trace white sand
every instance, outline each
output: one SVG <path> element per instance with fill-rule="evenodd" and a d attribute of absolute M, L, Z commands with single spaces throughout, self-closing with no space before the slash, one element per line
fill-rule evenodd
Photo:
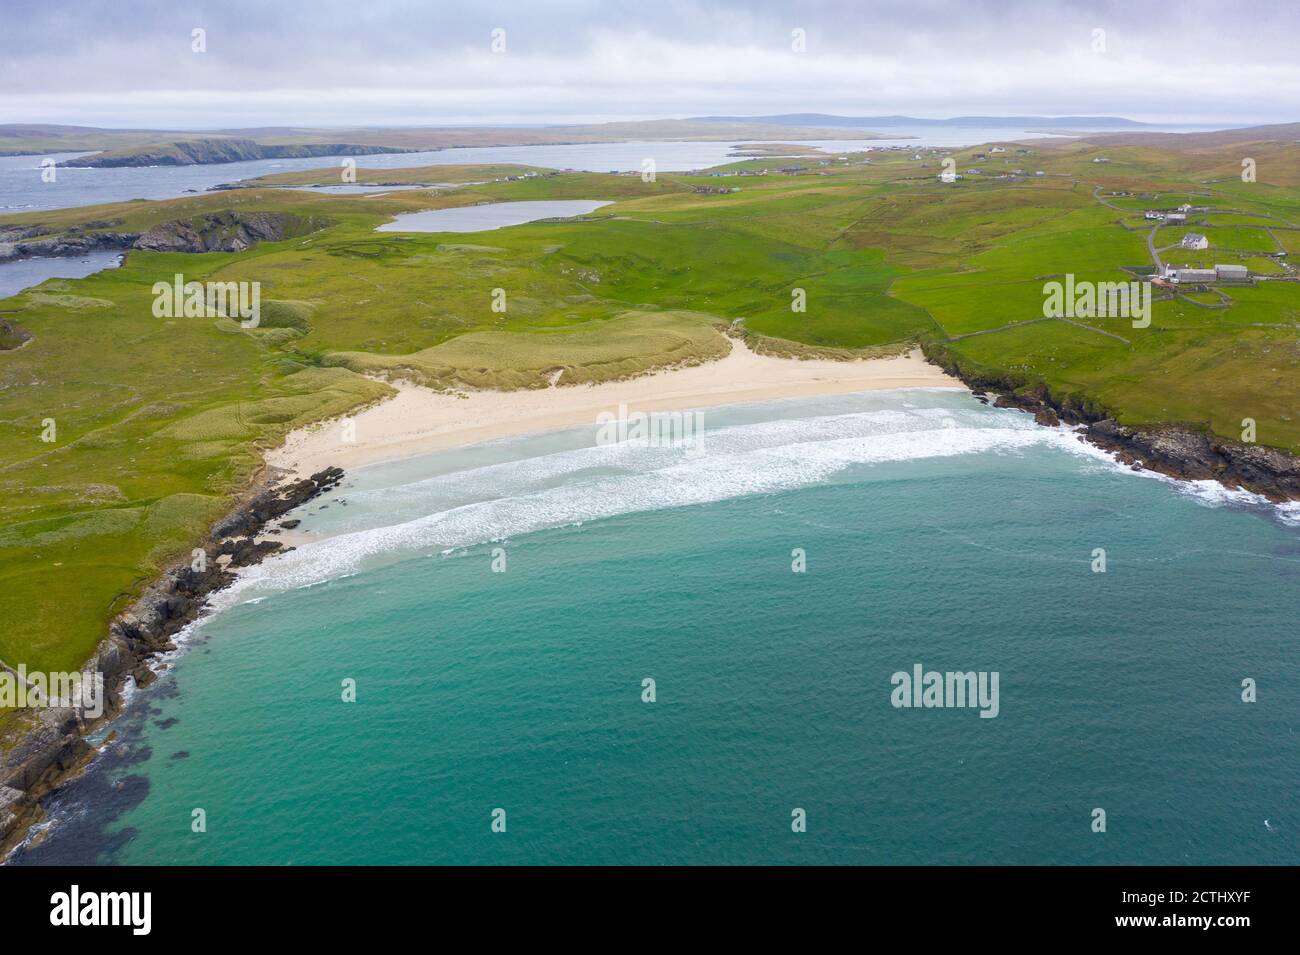
<path fill-rule="evenodd" d="M 905 356 L 849 362 L 784 359 L 757 355 L 741 342 L 735 342 L 726 358 L 702 365 L 663 371 L 624 381 L 523 391 L 472 391 L 457 395 L 443 394 L 409 383 L 396 384 L 398 395 L 351 417 L 291 432 L 283 446 L 267 453 L 268 464 L 302 477 L 332 465 L 347 469 L 516 435 L 595 424 L 601 412 L 617 414 L 621 403 L 631 412 L 673 411 L 782 398 L 913 387 L 965 387 L 915 352 Z"/>

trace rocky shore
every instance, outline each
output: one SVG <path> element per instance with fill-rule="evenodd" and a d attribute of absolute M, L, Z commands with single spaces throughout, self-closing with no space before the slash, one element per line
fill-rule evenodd
<path fill-rule="evenodd" d="M 925 357 L 962 381 L 977 394 L 995 394 L 994 406 L 1021 410 L 1034 415 L 1036 422 L 1053 427 L 1063 423 L 1083 426 L 1082 435 L 1089 442 L 1116 455 L 1117 459 L 1135 470 L 1149 470 L 1183 480 L 1215 480 L 1228 487 L 1244 489 L 1260 495 L 1275 503 L 1300 499 L 1300 458 L 1282 450 L 1255 444 L 1231 442 L 1208 433 L 1183 427 L 1135 428 L 1119 424 L 1108 410 L 1081 398 L 1058 398 L 1042 385 L 1029 385 L 1004 377 L 967 371 L 941 344 L 923 343 Z"/>
<path fill-rule="evenodd" d="M 233 583 L 236 569 L 256 564 L 272 554 L 289 549 L 278 541 L 256 539 L 267 526 L 295 508 L 337 487 L 345 475 L 341 468 L 329 467 L 301 480 L 280 484 L 273 480 L 259 480 L 227 517 L 214 525 L 208 540 L 194 550 L 191 558 L 174 564 L 125 612 L 111 624 L 109 634 L 83 669 L 84 679 L 102 673 L 106 702 L 103 715 L 92 719 L 78 707 L 52 707 L 29 710 L 33 726 L 18 740 L 0 751 L 0 861 L 23 838 L 28 829 L 44 816 L 39 801 L 87 764 L 95 751 L 84 736 L 120 712 L 127 678 L 144 687 L 157 678 L 150 661 L 159 654 L 176 649 L 172 638 L 201 615 L 209 595 Z"/>
<path fill-rule="evenodd" d="M 73 256 L 101 250 L 142 250 L 193 253 L 214 252 L 241 252 L 262 241 L 276 241 L 307 234 L 322 227 L 322 221 L 281 213 L 225 211 L 157 224 L 144 232 L 115 231 L 114 227 L 121 224 L 120 220 L 89 223 L 54 234 L 41 225 L 23 228 L 0 229 L 0 262 L 19 258 Z"/>
<path fill-rule="evenodd" d="M 88 227 L 71 229 L 60 234 L 50 234 L 39 226 L 20 229 L 0 229 L 0 262 L 31 257 L 52 257 L 77 256 L 96 251 L 128 251 L 140 236 L 139 233 L 107 231 L 87 231 Z"/>

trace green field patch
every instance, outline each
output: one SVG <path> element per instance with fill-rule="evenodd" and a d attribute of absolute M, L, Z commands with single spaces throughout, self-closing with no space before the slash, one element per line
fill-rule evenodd
<path fill-rule="evenodd" d="M 440 243 L 434 250 L 439 253 L 455 254 L 459 253 L 496 255 L 507 254 L 509 250 L 501 247 L 463 243 Z M 550 251 L 558 251 L 559 246 L 546 247 Z"/>
<path fill-rule="evenodd" d="M 1278 261 L 1272 258 L 1260 256 L 1239 256 L 1238 260 L 1249 268 L 1252 274 L 1270 274 L 1277 275 L 1286 273 Z"/>
<path fill-rule="evenodd" d="M 88 309 L 113 308 L 116 304 L 108 299 L 68 294 L 60 294 L 43 291 L 39 289 L 24 293 L 24 305 L 37 307 L 46 306 L 62 309 L 79 310 Z"/>
<path fill-rule="evenodd" d="M 1293 256 L 1300 253 L 1300 230 L 1291 230 L 1274 227 L 1271 231 L 1274 236 L 1286 252 Z"/>
<path fill-rule="evenodd" d="M 1279 250 L 1277 244 L 1267 232 L 1261 229 L 1241 226 L 1221 226 L 1203 230 L 1212 247 L 1251 251 L 1274 252 Z"/>

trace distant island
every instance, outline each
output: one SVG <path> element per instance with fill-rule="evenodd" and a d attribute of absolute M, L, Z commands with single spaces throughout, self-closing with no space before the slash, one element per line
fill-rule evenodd
<path fill-rule="evenodd" d="M 102 167 L 176 166 L 235 162 L 252 160 L 338 156 L 357 156 L 411 152 L 417 150 L 399 147 L 342 143 L 264 145 L 249 139 L 205 139 L 174 141 L 168 144 L 148 145 L 110 150 L 61 162 L 59 166 L 88 168 Z"/>
<path fill-rule="evenodd" d="M 483 127 L 467 126 L 322 128 L 282 127 L 188 131 L 103 129 L 91 127 L 0 123 L 0 155 L 37 155 L 61 152 L 89 152 L 95 154 L 67 160 L 60 164 L 71 167 L 103 167 L 210 164 L 265 159 L 360 155 L 441 150 L 451 148 L 581 144 L 636 141 L 757 141 L 836 139 L 870 140 L 892 138 L 888 134 L 867 129 L 833 130 L 828 127 L 776 125 L 741 119 L 736 121 L 661 120 L 525 127 Z"/>
<path fill-rule="evenodd" d="M 856 117 L 809 113 L 759 116 L 716 116 L 679 119 L 529 127 L 453 127 L 263 128 L 198 131 L 126 130 L 40 124 L 0 124 L 0 155 L 36 155 L 52 152 L 89 152 L 94 154 L 62 161 L 61 166 L 88 168 L 198 165 L 269 159 L 353 156 L 438 150 L 461 147 L 548 145 L 630 141 L 707 141 L 730 140 L 765 143 L 823 139 L 881 140 L 910 138 L 906 133 L 890 131 L 908 127 L 975 127 L 1035 130 L 1139 131 L 1158 128 L 1121 117 L 974 116 L 934 119 L 899 116 Z"/>
<path fill-rule="evenodd" d="M 900 115 L 858 117 L 816 113 L 801 113 L 745 117 L 727 116 L 708 116 L 691 118 L 692 122 L 709 123 L 746 122 L 783 126 L 806 126 L 884 129 L 902 126 L 911 127 L 972 127 L 1026 129 L 1045 127 L 1096 131 L 1103 130 L 1154 129 L 1159 127 L 1120 117 L 1106 116 L 962 116 L 945 119 L 924 118 Z"/>

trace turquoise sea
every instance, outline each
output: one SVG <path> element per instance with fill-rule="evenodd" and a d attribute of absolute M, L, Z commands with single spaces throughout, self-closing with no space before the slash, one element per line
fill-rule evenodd
<path fill-rule="evenodd" d="M 1300 656 L 1300 515 L 1209 485 L 1183 485 L 1120 468 L 1073 436 L 950 390 L 912 390 L 707 409 L 703 447 L 595 446 L 595 427 L 501 442 L 353 471 L 342 489 L 297 513 L 313 540 L 255 569 L 190 636 L 159 681 L 138 693 L 92 770 L 48 801 L 52 824 L 16 861 L 192 864 L 470 863 L 474 864 L 1037 863 L 1294 864 L 1300 860 Z M 970 708 L 894 708 L 891 676 L 921 663 L 925 670 L 999 673 L 998 716 Z M 1255 680 L 1257 703 L 1242 702 L 1244 679 Z M 1092 831 L 1095 808 L 1106 810 L 1106 832 Z M 806 812 L 806 832 L 791 831 L 794 810 Z M 340 699 L 347 679 L 356 681 L 356 703 Z M 206 832 L 191 831 L 197 808 L 206 811 Z M 495 809 L 505 809 L 505 832 L 492 831 Z M 645 679 L 654 680 L 655 702 L 642 701 Z"/>

